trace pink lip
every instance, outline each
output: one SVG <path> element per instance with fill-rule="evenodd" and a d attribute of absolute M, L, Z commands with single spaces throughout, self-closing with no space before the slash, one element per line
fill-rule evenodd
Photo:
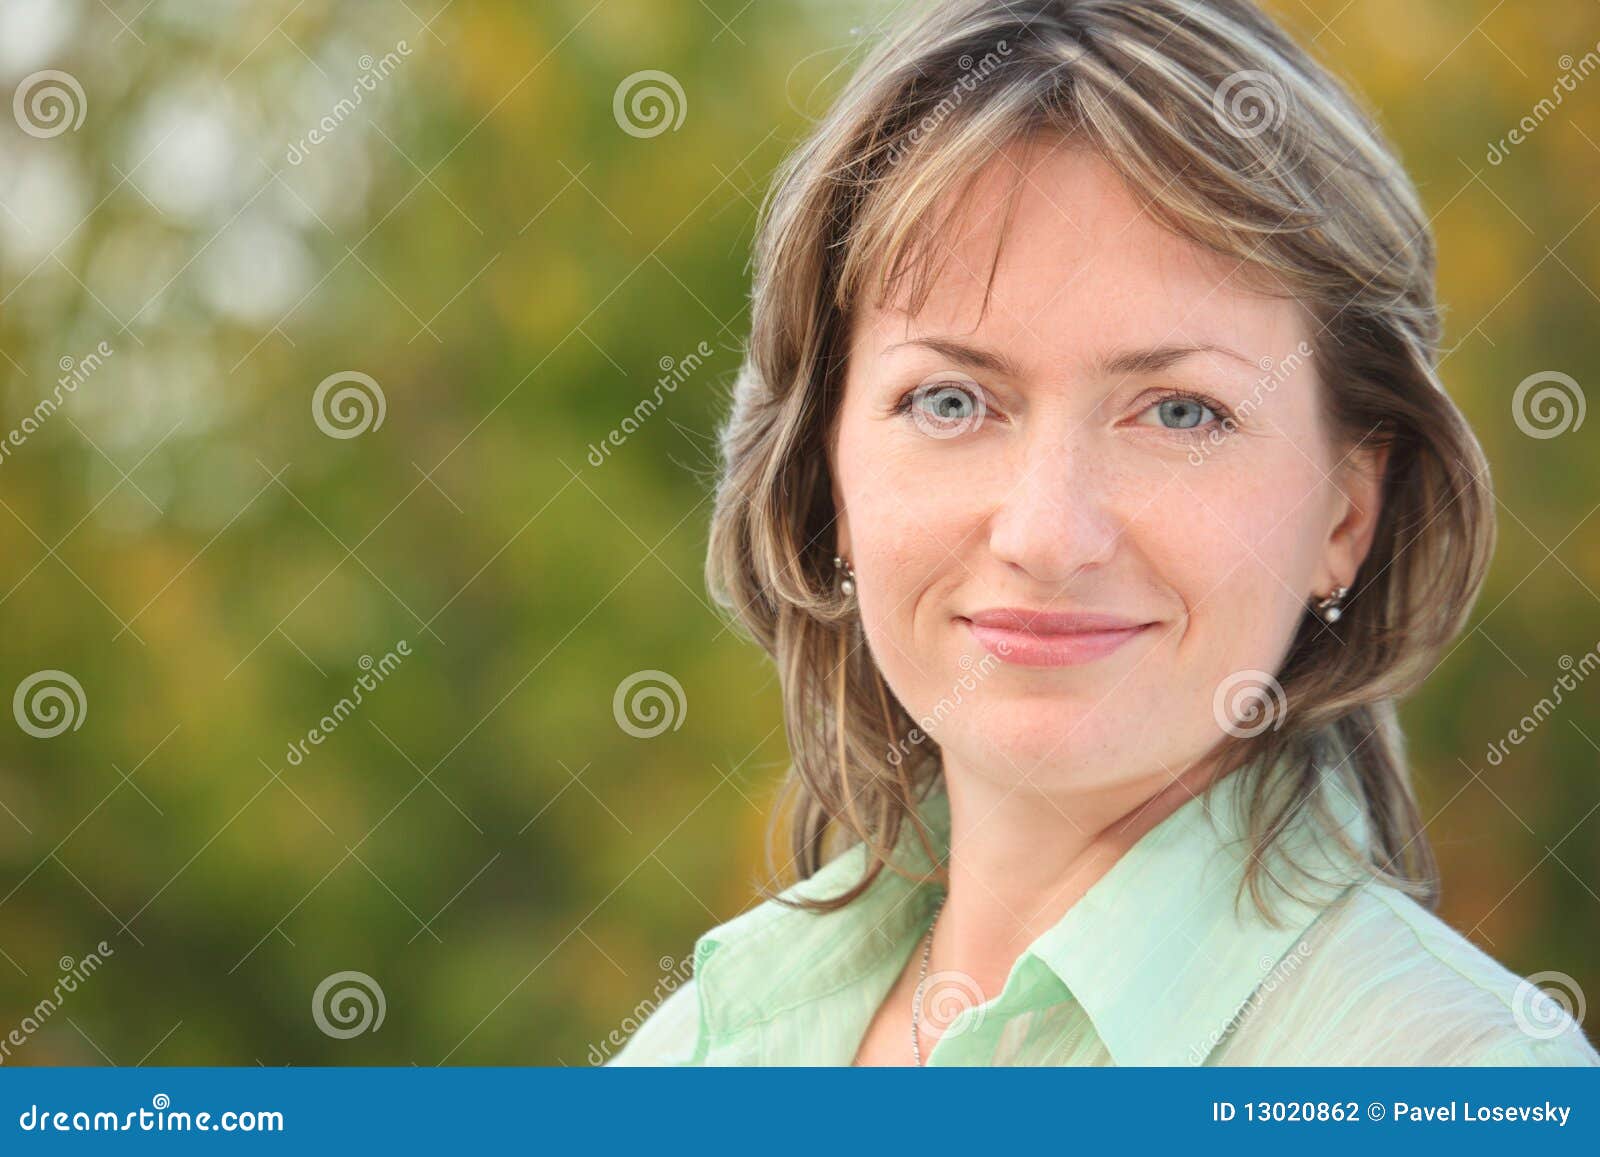
<path fill-rule="evenodd" d="M 1015 608 L 996 608 L 978 612 L 961 619 L 975 638 L 987 651 L 1009 662 L 1030 666 L 1069 666 L 1089 663 L 1113 652 L 1155 624 L 1121 616 L 1095 613 L 1052 613 Z"/>

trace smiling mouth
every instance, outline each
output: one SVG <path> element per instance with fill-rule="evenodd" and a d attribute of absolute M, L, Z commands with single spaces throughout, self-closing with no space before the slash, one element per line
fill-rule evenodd
<path fill-rule="evenodd" d="M 1023 626 L 1013 619 L 1014 625 L 999 625 L 993 618 L 980 622 L 962 616 L 959 620 L 985 650 L 1006 662 L 1026 666 L 1049 667 L 1075 666 L 1089 663 L 1109 655 L 1157 625 L 1153 622 L 1123 626 L 1085 626 L 1081 629 L 1049 630 Z"/>

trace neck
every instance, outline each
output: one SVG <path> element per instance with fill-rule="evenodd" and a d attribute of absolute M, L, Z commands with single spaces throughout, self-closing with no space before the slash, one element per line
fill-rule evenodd
<path fill-rule="evenodd" d="M 990 782 L 951 761 L 947 752 L 945 778 L 950 804 L 949 890 L 935 928 L 930 970 L 956 970 L 971 977 L 987 1000 L 998 996 L 1015 961 L 1033 940 L 1053 926 L 1146 833 L 1202 790 L 1214 769 L 1202 761 L 1175 778 L 1162 769 L 1155 776 L 1105 792 L 1052 794 Z"/>

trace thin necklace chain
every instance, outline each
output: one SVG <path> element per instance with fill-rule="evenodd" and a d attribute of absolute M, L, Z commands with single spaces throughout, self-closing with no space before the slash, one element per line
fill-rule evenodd
<path fill-rule="evenodd" d="M 946 899 L 941 899 L 926 936 L 919 971 L 919 977 L 914 996 L 911 1023 L 911 1044 L 915 1064 L 920 1067 L 924 1064 L 921 1053 L 919 1029 L 934 930 Z"/>

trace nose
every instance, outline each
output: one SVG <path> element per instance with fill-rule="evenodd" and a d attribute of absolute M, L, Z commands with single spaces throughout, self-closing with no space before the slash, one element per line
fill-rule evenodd
<path fill-rule="evenodd" d="M 1067 584 L 1081 572 L 1104 564 L 1112 557 L 1123 526 L 1109 499 L 1112 479 L 1106 460 L 1093 449 L 1092 437 L 1076 438 L 1057 431 L 1030 444 L 1018 470 L 999 480 L 1000 498 L 990 518 L 989 547 L 997 558 L 1043 584 Z"/>

